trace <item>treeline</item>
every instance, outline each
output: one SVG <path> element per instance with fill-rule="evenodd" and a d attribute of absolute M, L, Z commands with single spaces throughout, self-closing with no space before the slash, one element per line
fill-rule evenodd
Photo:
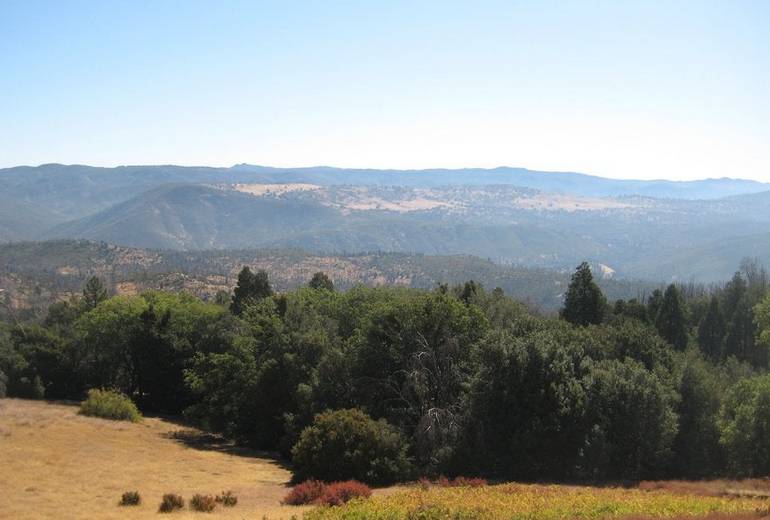
<path fill-rule="evenodd" d="M 767 371 L 770 336 L 770 303 L 767 274 L 756 262 L 746 261 L 730 283 L 710 291 L 687 291 L 673 285 L 642 300 L 607 302 L 585 263 L 574 274 L 559 318 L 536 316 L 498 289 L 490 291 L 473 282 L 430 290 L 358 287 L 339 293 L 325 274 L 317 273 L 307 286 L 277 295 L 264 272 L 242 271 L 233 295 L 210 304 L 187 294 L 156 292 L 110 298 L 99 279 L 90 279 L 80 298 L 52 305 L 42 322 L 7 323 L 0 332 L 0 391 L 12 396 L 80 400 L 90 388 L 114 388 L 126 394 L 146 413 L 182 414 L 197 425 L 257 448 L 277 451 L 293 459 L 298 476 L 337 479 L 354 477 L 378 484 L 428 475 L 473 475 L 505 479 L 583 479 L 587 480 L 770 475 L 770 376 Z"/>

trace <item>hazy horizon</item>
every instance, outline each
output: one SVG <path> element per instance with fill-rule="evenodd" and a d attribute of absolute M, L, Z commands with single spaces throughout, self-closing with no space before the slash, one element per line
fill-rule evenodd
<path fill-rule="evenodd" d="M 613 180 L 637 182 L 692 182 L 725 180 L 757 182 L 770 185 L 770 180 L 755 179 L 733 176 L 695 178 L 689 179 L 652 178 L 648 179 L 613 177 L 572 170 L 539 170 L 523 166 L 503 165 L 488 167 L 477 167 L 473 166 L 459 167 L 389 168 L 375 168 L 364 166 L 355 166 L 345 167 L 334 165 L 322 164 L 282 166 L 244 162 L 223 165 L 203 164 L 160 163 L 154 164 L 111 164 L 107 165 L 78 162 L 68 163 L 48 162 L 36 164 L 21 164 L 10 166 L 0 166 L 0 170 L 14 168 L 37 168 L 50 165 L 91 167 L 112 169 L 121 168 L 154 167 L 171 166 L 189 168 L 201 168 L 226 169 L 244 166 L 290 170 L 318 169 L 325 168 L 339 170 L 360 170 L 404 172 L 425 172 L 446 170 L 455 172 L 467 170 L 484 170 L 488 171 L 502 169 L 523 170 L 546 174 L 574 174 Z"/>
<path fill-rule="evenodd" d="M 770 79 L 770 4 L 757 0 L 735 2 L 607 2 L 513 3 L 500 1 L 361 4 L 354 2 L 160 2 L 5 2 L 0 9 L 0 167 L 57 162 L 107 166 L 132 164 L 230 165 L 244 162 L 290 168 L 302 164 L 330 164 L 343 168 L 399 169 L 525 167 L 532 170 L 578 172 L 609 178 L 687 180 L 724 177 L 770 181 L 770 101 L 765 91 Z"/>

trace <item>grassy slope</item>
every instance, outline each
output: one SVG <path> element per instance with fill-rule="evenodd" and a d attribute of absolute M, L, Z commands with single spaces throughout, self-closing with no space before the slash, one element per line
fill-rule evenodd
<path fill-rule="evenodd" d="M 188 499 L 195 493 L 216 494 L 224 490 L 232 490 L 239 498 L 238 506 L 226 509 L 218 508 L 215 514 L 205 518 L 285 518 L 301 513 L 302 508 L 280 506 L 280 500 L 285 494 L 290 472 L 271 459 L 250 454 L 246 456 L 231 454 L 225 450 L 195 449 L 170 436 L 184 428 L 162 419 L 148 418 L 137 424 L 79 416 L 75 406 L 11 399 L 0 400 L 0 488 L 4 497 L 0 502 L 0 518 L 20 520 L 29 519 L 158 518 L 157 508 L 163 493 L 177 492 Z M 142 505 L 135 508 L 118 507 L 117 502 L 126 490 L 139 490 L 143 499 Z M 172 515 L 174 519 L 201 518 L 201 514 L 186 511 Z"/>
<path fill-rule="evenodd" d="M 195 493 L 213 494 L 230 489 L 239 497 L 238 505 L 230 509 L 218 508 L 211 516 L 185 510 L 174 514 L 172 518 L 254 518 L 287 519 L 309 513 L 309 520 L 401 518 L 414 514 L 426 520 L 450 518 L 506 519 L 517 518 L 558 520 L 576 517 L 587 519 L 642 517 L 680 517 L 718 512 L 731 513 L 718 519 L 759 517 L 755 510 L 767 510 L 768 500 L 757 498 L 729 498 L 721 495 L 732 488 L 748 489 L 747 495 L 767 497 L 767 481 L 659 482 L 644 483 L 637 489 L 579 487 L 575 486 L 504 484 L 481 488 L 423 488 L 419 485 L 376 490 L 374 499 L 334 509 L 280 506 L 290 473 L 273 459 L 220 444 L 212 444 L 200 433 L 159 418 L 148 418 L 137 424 L 78 416 L 76 406 L 15 399 L 0 399 L 0 487 L 4 498 L 0 502 L 0 519 L 129 519 L 158 518 L 157 507 L 163 493 L 180 493 L 187 499 Z M 118 507 L 119 496 L 126 490 L 139 490 L 144 501 L 140 507 Z"/>

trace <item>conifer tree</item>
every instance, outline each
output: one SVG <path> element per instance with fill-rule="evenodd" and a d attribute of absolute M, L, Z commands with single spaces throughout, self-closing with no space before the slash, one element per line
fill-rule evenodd
<path fill-rule="evenodd" d="M 656 327 L 660 335 L 678 350 L 685 350 L 687 343 L 687 321 L 684 304 L 679 291 L 675 285 L 672 284 L 667 287 L 659 307 L 655 322 Z"/>
<path fill-rule="evenodd" d="M 712 360 L 719 360 L 722 356 L 722 350 L 726 332 L 726 324 L 717 296 L 712 296 L 709 306 L 698 327 L 698 340 L 701 351 Z"/>
<path fill-rule="evenodd" d="M 584 262 L 577 267 L 571 279 L 561 314 L 562 318 L 572 323 L 581 325 L 598 324 L 602 321 L 606 304 L 605 298 L 601 290 L 595 282 L 588 263 Z"/>
<path fill-rule="evenodd" d="M 108 298 L 108 294 L 101 279 L 93 275 L 87 282 L 83 290 L 83 304 L 86 311 L 92 310 L 101 302 Z"/>
<path fill-rule="evenodd" d="M 269 282 L 267 273 L 263 270 L 260 270 L 256 273 L 252 273 L 248 266 L 245 266 L 238 275 L 238 280 L 237 285 L 234 291 L 230 308 L 232 313 L 236 315 L 241 315 L 248 304 L 273 295 L 273 292 Z"/>

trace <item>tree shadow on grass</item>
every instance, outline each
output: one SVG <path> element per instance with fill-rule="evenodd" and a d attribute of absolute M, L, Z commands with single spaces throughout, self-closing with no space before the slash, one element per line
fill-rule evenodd
<path fill-rule="evenodd" d="M 239 445 L 233 441 L 221 435 L 213 433 L 201 431 L 193 428 L 180 429 L 162 434 L 164 437 L 173 440 L 190 448 L 205 451 L 211 451 L 248 458 L 261 459 L 267 459 L 276 464 L 283 469 L 291 472 L 291 467 L 289 463 L 280 457 L 279 453 L 253 449 Z"/>

